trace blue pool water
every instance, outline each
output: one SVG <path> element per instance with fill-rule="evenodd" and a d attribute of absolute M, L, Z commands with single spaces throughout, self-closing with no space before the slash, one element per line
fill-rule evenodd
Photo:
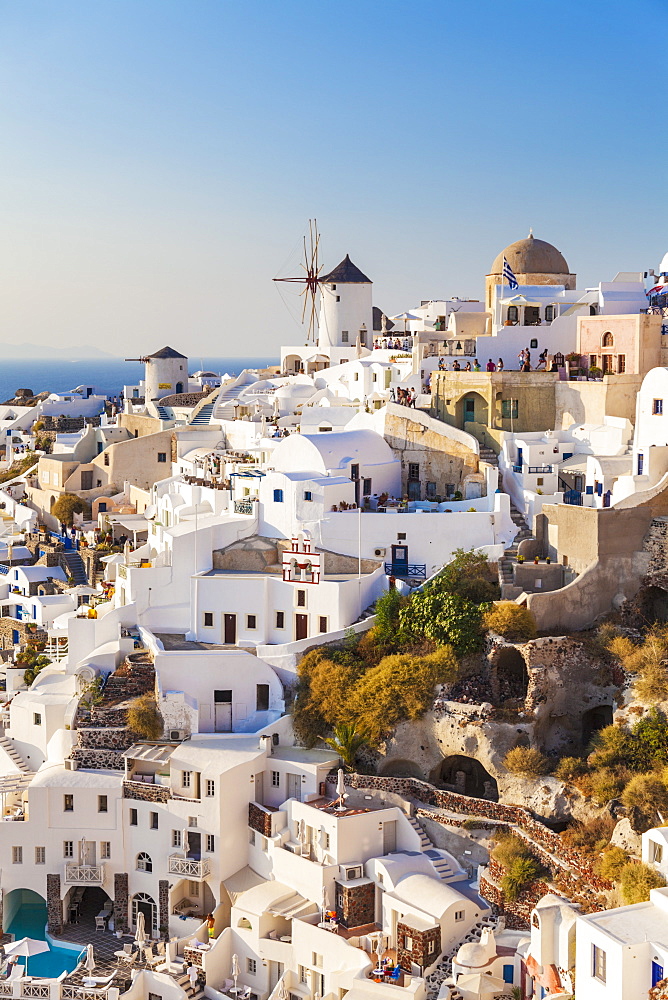
<path fill-rule="evenodd" d="M 47 920 L 46 904 L 36 894 L 25 892 L 22 903 L 6 928 L 7 932 L 13 934 L 16 940 L 25 937 L 46 940 L 45 927 Z M 28 958 L 28 973 L 33 976 L 56 978 L 64 971 L 72 971 L 76 965 L 80 951 L 72 949 L 67 949 L 50 944 L 50 951 Z M 18 962 L 25 964 L 26 959 L 21 957 Z"/>

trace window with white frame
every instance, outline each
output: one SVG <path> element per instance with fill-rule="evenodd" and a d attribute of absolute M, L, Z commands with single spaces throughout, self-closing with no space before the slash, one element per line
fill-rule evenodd
<path fill-rule="evenodd" d="M 74 850 L 74 841 L 68 840 L 63 842 L 63 854 L 64 858 L 73 858 Z"/>
<path fill-rule="evenodd" d="M 596 945 L 592 945 L 592 977 L 598 979 L 601 983 L 606 983 L 606 952 Z"/>
<path fill-rule="evenodd" d="M 45 847 L 35 847 L 35 864 L 45 864 Z"/>
<path fill-rule="evenodd" d="M 280 787 L 280 772 L 272 770 L 271 775 L 271 783 L 272 787 Z"/>
<path fill-rule="evenodd" d="M 206 779 L 206 797 L 215 797 L 215 781 L 212 779 Z"/>
<path fill-rule="evenodd" d="M 100 850 L 102 860 L 109 860 L 111 857 L 111 842 L 106 841 L 102 841 L 100 845 Z"/>
<path fill-rule="evenodd" d="M 191 784 L 192 772 L 183 770 L 182 773 L 182 788 L 190 788 Z"/>
<path fill-rule="evenodd" d="M 146 852 L 140 852 L 136 861 L 136 869 L 139 871 L 150 873 L 152 872 L 152 859 Z"/>
<path fill-rule="evenodd" d="M 181 830 L 172 830 L 172 847 L 177 848 L 181 848 L 182 839 Z"/>
<path fill-rule="evenodd" d="M 663 856 L 663 845 L 654 841 L 650 841 L 650 862 L 661 863 Z"/>
<path fill-rule="evenodd" d="M 23 864 L 23 850 L 22 846 L 12 846 L 12 864 Z"/>
<path fill-rule="evenodd" d="M 212 854 L 215 850 L 215 836 L 211 834 L 206 834 L 206 851 Z"/>
<path fill-rule="evenodd" d="M 247 958 L 247 973 L 250 975 L 255 976 L 257 971 L 257 960 L 253 958 Z"/>

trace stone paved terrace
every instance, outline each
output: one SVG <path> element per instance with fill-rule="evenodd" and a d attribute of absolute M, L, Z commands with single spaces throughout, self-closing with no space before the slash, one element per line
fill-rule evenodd
<path fill-rule="evenodd" d="M 171 633 L 155 632 L 154 635 L 162 644 L 165 651 L 223 650 L 237 648 L 232 645 L 224 645 L 199 641 L 188 641 L 185 637 L 185 633 Z M 252 652 L 254 650 L 250 649 L 248 651 Z"/>

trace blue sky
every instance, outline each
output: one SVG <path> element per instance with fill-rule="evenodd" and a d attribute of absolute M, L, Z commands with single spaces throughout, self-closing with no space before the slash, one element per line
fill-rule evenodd
<path fill-rule="evenodd" d="M 374 301 L 390 314 L 444 295 L 482 297 L 484 276 L 499 249 L 532 231 L 561 249 L 582 286 L 610 279 L 617 271 L 655 268 L 667 248 L 664 3 L 524 0 L 452 2 L 448 0 L 319 3 L 294 0 L 4 0 L 0 5 L 0 341 L 73 344 L 91 341 L 119 356 L 171 344 L 187 353 L 225 356 L 278 353 L 279 344 L 303 342 L 293 298 L 284 303 L 270 279 L 298 262 L 292 252 L 310 217 L 318 217 L 325 267 L 333 267 L 347 251 L 374 281 Z"/>

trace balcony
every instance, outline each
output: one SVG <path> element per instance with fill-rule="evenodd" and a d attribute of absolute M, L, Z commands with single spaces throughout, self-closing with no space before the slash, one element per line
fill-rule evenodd
<path fill-rule="evenodd" d="M 385 575 L 397 577 L 403 579 L 415 579 L 422 580 L 426 579 L 426 564 L 410 564 L 394 562 L 387 562 L 385 565 Z"/>
<path fill-rule="evenodd" d="M 523 470 L 523 466 L 520 464 L 514 464 L 511 470 L 515 473 L 521 474 Z"/>
<path fill-rule="evenodd" d="M 551 464 L 546 466 L 536 467 L 529 466 L 527 471 L 531 474 L 551 474 L 553 470 Z"/>
<path fill-rule="evenodd" d="M 72 863 L 65 864 L 65 883 L 70 884 L 101 885 L 104 881 L 104 875 L 105 867 L 103 864 L 95 865 L 87 865 Z"/>
<path fill-rule="evenodd" d="M 210 873 L 210 861 L 207 857 L 199 860 L 176 855 L 170 855 L 168 861 L 168 870 L 169 874 L 178 875 L 193 880 L 199 880 L 207 878 Z"/>

